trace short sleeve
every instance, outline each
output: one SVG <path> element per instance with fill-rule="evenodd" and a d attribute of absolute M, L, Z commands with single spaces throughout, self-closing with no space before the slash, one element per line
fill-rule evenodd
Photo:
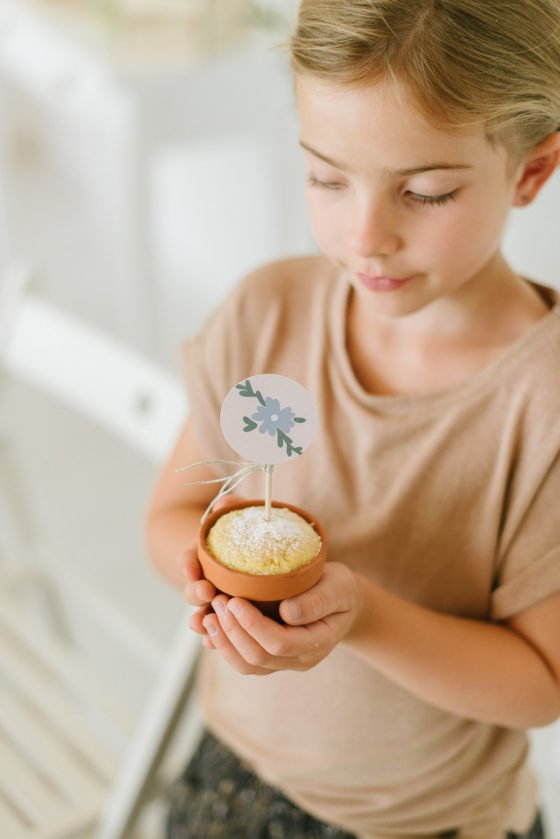
<path fill-rule="evenodd" d="M 560 490 L 560 452 L 556 456 L 537 490 L 504 555 L 500 561 L 491 600 L 490 617 L 495 620 L 505 620 L 519 613 L 560 590 L 560 519 L 559 512 Z"/>

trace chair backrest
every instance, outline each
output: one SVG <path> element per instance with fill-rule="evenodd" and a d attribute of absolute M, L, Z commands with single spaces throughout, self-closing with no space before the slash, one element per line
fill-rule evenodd
<path fill-rule="evenodd" d="M 5 330 L 5 366 L 8 372 L 55 397 L 96 424 L 107 429 L 154 462 L 161 462 L 167 453 L 185 415 L 186 403 L 182 389 L 175 378 L 150 361 L 49 303 L 31 294 L 21 295 L 24 283 L 23 272 L 13 273 L 3 317 L 12 320 Z"/>

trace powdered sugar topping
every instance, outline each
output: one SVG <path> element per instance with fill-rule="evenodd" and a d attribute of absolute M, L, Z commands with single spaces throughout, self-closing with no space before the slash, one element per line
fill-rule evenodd
<path fill-rule="evenodd" d="M 322 541 L 314 528 L 299 515 L 286 508 L 272 507 L 270 522 L 265 520 L 264 507 L 252 506 L 224 514 L 211 529 L 208 539 L 208 546 L 224 565 L 257 574 L 273 574 L 295 569 L 310 562 L 319 552 Z"/>

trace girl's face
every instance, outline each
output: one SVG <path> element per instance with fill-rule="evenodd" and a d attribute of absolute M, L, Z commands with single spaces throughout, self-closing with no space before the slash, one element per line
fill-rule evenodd
<path fill-rule="evenodd" d="M 493 147 L 481 131 L 450 134 L 430 126 L 406 99 L 399 100 L 391 84 L 378 83 L 360 87 L 327 84 L 307 77 L 297 78 L 297 96 L 301 120 L 301 141 L 306 156 L 310 217 L 318 245 L 329 259 L 342 268 L 362 298 L 370 301 L 376 313 L 392 317 L 412 314 L 434 302 L 476 292 L 502 263 L 499 251 L 502 232 L 514 198 L 516 181 L 504 147 Z"/>

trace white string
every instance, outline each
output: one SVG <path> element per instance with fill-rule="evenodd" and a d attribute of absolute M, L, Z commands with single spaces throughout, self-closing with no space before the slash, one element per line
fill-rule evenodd
<path fill-rule="evenodd" d="M 235 490 L 243 480 L 251 474 L 261 471 L 272 471 L 273 467 L 262 464 L 218 459 L 194 463 L 184 467 L 179 467 L 174 471 L 181 472 L 190 470 L 196 467 L 215 464 L 230 465 L 241 466 L 233 475 L 222 478 L 190 482 L 183 486 L 186 488 L 196 485 L 201 485 L 221 483 L 222 486 L 217 494 L 212 500 L 204 512 L 200 522 L 204 522 L 216 504 L 221 498 Z"/>
<path fill-rule="evenodd" d="M 260 464 L 238 471 L 225 482 L 217 495 L 210 503 L 206 509 L 200 521 L 203 522 L 212 510 L 216 503 L 227 494 L 233 492 L 236 488 L 248 475 L 261 470 Z"/>
<path fill-rule="evenodd" d="M 248 466 L 253 464 L 249 462 L 243 462 L 228 460 L 216 459 L 218 460 L 211 460 L 196 462 L 187 466 L 180 467 L 175 470 L 177 472 L 181 472 L 190 470 L 199 466 L 215 464 L 219 463 L 223 464 L 241 466 Z"/>

